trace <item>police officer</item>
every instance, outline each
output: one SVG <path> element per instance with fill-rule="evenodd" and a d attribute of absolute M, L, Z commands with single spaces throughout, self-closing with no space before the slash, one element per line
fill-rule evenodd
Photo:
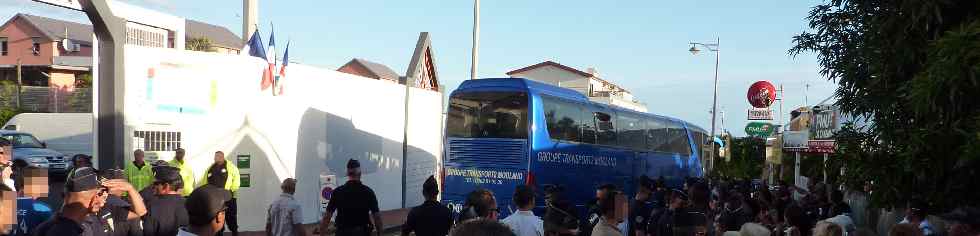
<path fill-rule="evenodd" d="M 175 152 L 176 153 L 174 159 L 169 162 L 169 166 L 177 167 L 180 171 L 180 175 L 182 179 L 183 184 L 182 191 L 181 195 L 185 197 L 190 195 L 194 188 L 194 179 L 193 172 L 191 168 L 188 163 L 186 163 L 184 159 L 186 151 L 182 148 L 178 148 Z"/>
<path fill-rule="evenodd" d="M 52 218 L 38 226 L 35 230 L 35 235 L 40 236 L 69 236 L 84 235 L 88 236 L 99 235 L 106 235 L 107 230 L 100 224 L 94 224 L 94 215 L 99 212 L 104 205 L 109 193 L 109 189 L 102 184 L 94 169 L 87 167 L 80 167 L 69 173 L 65 186 L 66 195 L 64 201 L 64 205 L 61 211 Z"/>
<path fill-rule="evenodd" d="M 675 189 L 669 195 L 670 202 L 666 211 L 657 219 L 655 224 L 648 224 L 647 232 L 649 235 L 666 236 L 670 236 L 674 235 L 675 220 L 676 216 L 684 212 L 688 204 L 688 194 L 681 190 Z"/>
<path fill-rule="evenodd" d="M 134 162 L 126 163 L 125 170 L 125 174 L 127 179 L 138 191 L 143 189 L 150 185 L 153 178 L 153 174 L 151 165 L 144 160 L 144 153 L 141 149 L 134 150 Z"/>
<path fill-rule="evenodd" d="M 105 222 L 107 227 L 112 231 L 112 235 L 119 236 L 134 236 L 143 235 L 140 218 L 144 216 L 147 212 L 144 201 L 133 186 L 125 182 L 124 171 L 119 169 L 108 169 L 100 171 L 100 175 L 103 179 L 110 180 L 114 184 L 122 185 L 120 188 L 110 188 L 110 194 L 107 198 L 106 204 L 99 212 L 99 222 Z M 124 192 L 129 201 L 123 199 Z M 108 180 L 104 185 L 111 185 Z"/>
<path fill-rule="evenodd" d="M 654 187 L 653 181 L 645 175 L 641 175 L 638 181 L 637 192 L 634 198 L 634 201 L 629 212 L 630 216 L 629 218 L 630 222 L 629 225 L 631 229 L 628 233 L 629 235 L 646 236 L 646 226 L 650 220 L 649 218 L 653 208 L 653 204 L 651 201 L 652 194 Z"/>
<path fill-rule="evenodd" d="M 423 185 L 423 194 L 426 200 L 422 205 L 412 208 L 408 215 L 406 222 L 402 229 L 402 236 L 407 236 L 414 231 L 417 236 L 443 236 L 448 234 L 452 223 L 452 215 L 448 208 L 440 204 L 437 199 L 439 192 L 438 186 L 434 176 L 430 176 Z"/>
<path fill-rule="evenodd" d="M 225 189 L 231 192 L 232 196 L 231 200 L 227 202 L 227 209 L 225 213 L 226 226 L 231 232 L 233 236 L 238 236 L 237 205 L 238 190 L 240 186 L 240 176 L 238 168 L 231 162 L 226 160 L 223 152 L 217 151 L 214 155 L 214 163 L 208 169 L 206 173 L 203 177 L 204 179 L 200 181 L 202 185 L 206 184 Z M 220 231 L 223 233 L 224 229 Z"/>
<path fill-rule="evenodd" d="M 183 207 L 185 204 L 185 199 L 181 195 L 181 191 L 183 187 L 182 179 L 178 168 L 170 166 L 154 166 L 155 178 L 152 186 L 155 190 L 157 196 L 148 202 L 148 206 L 149 216 L 144 218 L 144 229 L 145 235 L 176 235 L 179 227 L 183 227 L 188 225 L 189 221 L 187 209 Z"/>
<path fill-rule="evenodd" d="M 366 236 L 371 234 L 372 228 L 377 236 L 381 236 L 383 229 L 383 223 L 379 214 L 379 209 L 376 196 L 372 189 L 362 184 L 360 166 L 358 160 L 350 159 L 347 164 L 347 175 L 349 179 L 345 184 L 339 187 L 333 192 L 331 200 L 328 205 L 320 225 L 320 230 L 321 234 L 325 234 L 332 218 L 334 213 L 337 213 L 336 221 L 337 235 Z M 370 223 L 373 217 L 374 223 Z"/>

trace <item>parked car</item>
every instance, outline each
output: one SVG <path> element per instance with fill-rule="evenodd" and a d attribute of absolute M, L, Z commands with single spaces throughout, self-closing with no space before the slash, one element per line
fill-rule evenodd
<path fill-rule="evenodd" d="M 15 165 L 32 166 L 40 168 L 48 169 L 50 173 L 59 174 L 65 174 L 69 168 L 65 155 L 59 152 L 47 148 L 46 144 L 40 141 L 30 133 L 5 130 L 0 130 L 0 137 L 9 140 L 13 143 L 13 152 L 12 159 Z"/>

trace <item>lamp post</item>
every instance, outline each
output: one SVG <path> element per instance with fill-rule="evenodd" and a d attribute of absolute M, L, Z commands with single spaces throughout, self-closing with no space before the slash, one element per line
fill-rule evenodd
<path fill-rule="evenodd" d="M 713 100 L 711 112 L 711 125 L 710 136 L 713 141 L 715 134 L 715 128 L 717 106 L 718 88 L 718 76 L 719 52 L 720 38 L 716 38 L 716 42 L 712 43 L 706 43 L 690 42 L 691 46 L 689 50 L 693 55 L 698 55 L 696 54 L 702 50 L 698 50 L 698 46 L 704 47 L 710 51 L 715 53 L 716 57 L 715 72 L 713 90 Z M 712 141 L 711 147 L 708 158 L 709 160 L 709 171 L 714 170 L 715 148 L 716 144 Z"/>

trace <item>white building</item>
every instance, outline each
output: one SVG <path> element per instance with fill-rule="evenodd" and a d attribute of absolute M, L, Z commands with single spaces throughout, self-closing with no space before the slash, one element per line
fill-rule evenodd
<path fill-rule="evenodd" d="M 586 72 L 550 61 L 543 62 L 505 73 L 512 78 L 524 78 L 533 80 L 575 90 L 587 96 L 592 101 L 621 107 L 642 112 L 647 112 L 646 104 L 640 102 L 633 97 L 632 93 L 618 85 L 602 79 L 595 70 L 591 68 Z"/>

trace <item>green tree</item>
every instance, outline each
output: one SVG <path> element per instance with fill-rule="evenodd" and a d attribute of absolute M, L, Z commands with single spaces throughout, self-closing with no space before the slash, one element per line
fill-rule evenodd
<path fill-rule="evenodd" d="M 869 127 L 846 127 L 837 134 L 839 153 L 832 163 L 845 169 L 844 183 L 857 187 L 866 180 L 875 180 L 873 202 L 881 206 L 900 204 L 911 195 L 919 195 L 944 210 L 960 205 L 980 203 L 980 173 L 980 113 L 978 96 L 980 89 L 980 1 L 854 0 L 831 0 L 812 8 L 808 17 L 810 29 L 794 37 L 795 46 L 788 51 L 792 55 L 811 52 L 816 53 L 824 77 L 838 83 L 837 103 L 845 113 L 871 119 Z"/>
<path fill-rule="evenodd" d="M 211 39 L 204 37 L 198 37 L 196 38 L 188 38 L 185 43 L 185 49 L 195 51 L 214 52 L 213 43 Z"/>
<path fill-rule="evenodd" d="M 765 156 L 765 142 L 763 139 L 750 137 L 731 138 L 731 142 L 726 145 L 731 145 L 730 161 L 720 160 L 716 160 L 717 167 L 715 169 L 718 175 L 725 177 L 740 179 L 754 179 L 761 178 L 762 172 L 764 168 Z"/>

